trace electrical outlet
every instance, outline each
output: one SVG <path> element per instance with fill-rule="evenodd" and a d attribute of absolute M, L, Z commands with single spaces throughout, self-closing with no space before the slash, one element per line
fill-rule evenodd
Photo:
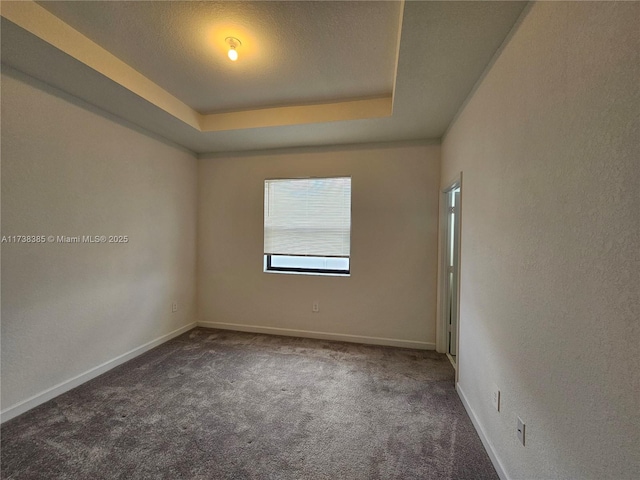
<path fill-rule="evenodd" d="M 524 447 L 525 444 L 525 425 L 521 418 L 519 416 L 517 419 L 517 436 Z"/>
<path fill-rule="evenodd" d="M 318 313 L 319 311 L 319 303 L 318 301 L 314 301 L 312 305 L 312 312 L 314 313 Z"/>
<path fill-rule="evenodd" d="M 177 312 L 178 308 L 178 306 L 177 302 L 173 302 L 172 305 L 172 313 L 173 313 Z"/>
<path fill-rule="evenodd" d="M 496 410 L 496 411 L 500 412 L 500 391 L 496 384 L 493 385 L 492 396 L 492 404 Z"/>

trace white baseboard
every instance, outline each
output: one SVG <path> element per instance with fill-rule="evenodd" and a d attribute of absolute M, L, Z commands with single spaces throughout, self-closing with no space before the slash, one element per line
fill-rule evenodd
<path fill-rule="evenodd" d="M 217 322 L 197 322 L 197 325 L 202 327 L 246 332 L 299 337 L 340 341 L 356 343 L 391 346 L 414 349 L 431 350 L 435 349 L 435 343 L 374 337 L 312 331 L 248 325 Z"/>
<path fill-rule="evenodd" d="M 92 379 L 120 365 L 177 336 L 198 326 L 213 328 L 248 332 L 301 337 L 369 344 L 428 350 L 435 350 L 435 344 L 431 343 L 396 339 L 321 332 L 246 325 L 214 322 L 195 322 L 184 326 L 112 359 L 70 379 L 60 383 L 5 409 L 0 412 L 0 423 L 3 423 Z"/>
<path fill-rule="evenodd" d="M 0 423 L 7 421 L 37 406 L 62 394 L 118 366 L 179 335 L 196 327 L 196 323 L 194 322 L 155 339 L 99 365 L 83 373 L 43 391 L 0 412 Z"/>
<path fill-rule="evenodd" d="M 497 473 L 501 480 L 510 480 L 506 473 L 502 464 L 498 458 L 493 445 L 486 435 L 479 422 L 462 389 L 459 384 L 456 384 L 456 389 L 461 400 L 478 434 L 488 454 Z"/>

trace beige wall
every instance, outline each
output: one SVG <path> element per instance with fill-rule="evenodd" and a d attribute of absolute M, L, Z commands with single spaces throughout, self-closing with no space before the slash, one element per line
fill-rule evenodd
<path fill-rule="evenodd" d="M 199 160 L 198 287 L 199 320 L 213 326 L 224 324 L 244 325 L 249 330 L 308 335 L 312 332 L 323 332 L 330 338 L 385 343 L 382 339 L 392 340 L 396 344 L 433 349 L 435 341 L 435 298 L 439 164 L 440 145 L 404 145 L 301 150 L 203 158 Z M 269 273 L 263 273 L 263 216 L 264 180 L 270 178 L 289 178 L 307 176 L 352 176 L 351 276 L 347 278 Z M 312 301 L 319 301 L 320 311 L 312 314 Z"/>
<path fill-rule="evenodd" d="M 640 3 L 535 3 L 443 141 L 442 184 L 463 170 L 460 359 L 460 389 L 510 479 L 636 479 L 640 470 L 640 166 L 639 161 L 640 61 Z M 502 412 L 492 410 L 490 390 L 494 382 L 502 390 Z M 527 425 L 525 448 L 516 439 L 516 418 L 519 414 Z"/>
<path fill-rule="evenodd" d="M 2 407 L 4 411 L 31 397 L 195 321 L 195 268 L 197 161 L 194 155 L 149 137 L 120 124 L 84 104 L 3 66 L 2 93 L 2 235 L 129 235 L 127 244 L 2 244 Z M 171 302 L 178 301 L 178 312 L 171 313 Z"/>

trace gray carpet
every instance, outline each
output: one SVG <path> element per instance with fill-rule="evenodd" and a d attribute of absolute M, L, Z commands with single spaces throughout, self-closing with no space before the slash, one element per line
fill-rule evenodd
<path fill-rule="evenodd" d="M 453 369 L 444 355 L 433 352 L 244 333 L 197 328 L 123 365 L 4 424 L 1 430 L 1 471 L 3 479 L 326 479 L 334 480 L 417 479 L 494 479 L 498 477 L 453 387 Z"/>

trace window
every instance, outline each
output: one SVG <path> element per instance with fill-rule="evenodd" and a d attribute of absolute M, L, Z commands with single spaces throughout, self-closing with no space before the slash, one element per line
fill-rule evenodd
<path fill-rule="evenodd" d="M 265 180 L 264 221 L 264 272 L 285 272 L 346 275 L 350 274 L 351 184 L 351 177 L 332 178 L 283 179 Z"/>

